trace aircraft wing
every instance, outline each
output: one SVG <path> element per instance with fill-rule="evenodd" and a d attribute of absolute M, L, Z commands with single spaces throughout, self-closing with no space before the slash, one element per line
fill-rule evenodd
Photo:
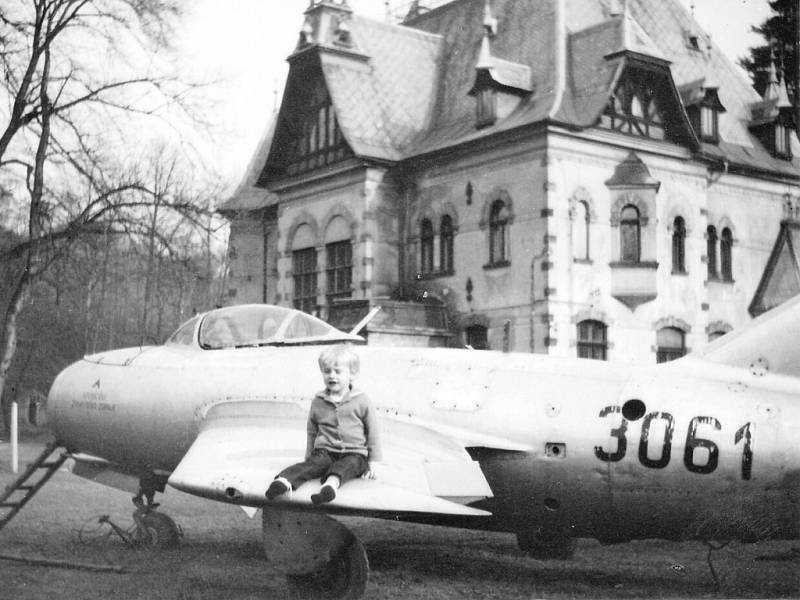
<path fill-rule="evenodd" d="M 307 404 L 289 402 L 232 400 L 216 404 L 209 409 L 202 420 L 199 435 L 167 481 L 172 487 L 195 495 L 257 508 L 268 503 L 264 494 L 270 482 L 280 470 L 301 460 L 305 451 Z M 338 491 L 336 499 L 325 508 L 326 512 L 337 512 L 379 515 L 413 513 L 472 516 L 486 516 L 490 513 L 467 506 L 471 502 L 491 497 L 492 492 L 477 462 L 472 461 L 464 447 L 444 435 L 422 426 L 387 419 L 381 421 L 381 436 L 384 458 L 378 478 L 373 480 L 360 479 L 349 482 Z M 321 488 L 319 481 L 310 481 L 268 504 L 299 508 L 311 507 L 310 496 Z"/>

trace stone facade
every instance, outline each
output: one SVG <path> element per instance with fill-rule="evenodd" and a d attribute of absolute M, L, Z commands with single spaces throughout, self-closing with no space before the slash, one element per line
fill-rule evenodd
<path fill-rule="evenodd" d="M 461 345 L 566 356 L 582 355 L 629 363 L 647 362 L 694 349 L 752 319 L 748 311 L 792 199 L 800 197 L 797 159 L 768 152 L 746 129 L 750 108 L 768 103 L 738 81 L 728 60 L 709 49 L 701 57 L 690 48 L 664 58 L 677 41 L 657 37 L 684 35 L 691 18 L 673 1 L 639 0 L 619 16 L 606 7 L 580 30 L 562 25 L 579 2 L 527 0 L 532 17 L 546 15 L 529 34 L 562 43 L 563 53 L 541 58 L 553 71 L 564 70 L 567 77 L 547 82 L 521 50 L 509 60 L 499 58 L 504 25 L 521 3 L 487 2 L 478 27 L 457 26 L 459 19 L 474 20 L 474 1 L 457 0 L 402 25 L 377 24 L 353 15 L 345 3 L 327 1 L 311 3 L 298 48 L 290 58 L 290 79 L 278 122 L 257 153 L 247 179 L 221 211 L 231 218 L 231 303 L 264 302 L 299 306 L 350 326 L 356 313 L 383 304 L 389 315 L 366 328 L 370 343 Z M 614 111 L 604 106 L 618 81 L 638 68 L 651 69 L 658 107 L 630 121 L 654 127 L 647 135 L 624 134 L 600 121 Z M 606 53 L 603 65 L 617 69 L 594 112 L 578 109 L 598 100 L 572 83 L 580 51 Z M 331 97 L 303 135 L 294 123 L 307 118 L 300 99 L 305 97 L 299 73 L 324 79 Z M 713 97 L 721 137 L 708 142 L 688 124 L 693 102 Z M 429 64 L 418 57 L 414 76 L 423 82 L 426 67 L 430 72 L 428 88 L 419 83 L 404 97 L 403 44 L 429 54 Z M 303 138 L 316 167 L 286 159 L 292 136 Z M 390 95 L 382 114 L 370 114 L 359 86 L 369 84 L 371 91 Z M 463 96 L 460 119 L 441 109 L 442 98 L 460 86 Z M 498 114 L 472 113 L 484 90 L 497 91 Z M 720 84 L 696 75 L 720 60 L 727 66 Z M 479 54 L 456 65 L 447 58 L 460 43 Z M 403 107 L 428 117 L 403 123 Z M 675 21 L 645 32 L 643 23 L 665 21 L 665 13 Z M 554 83 L 563 95 L 554 99 L 544 84 Z M 611 40 L 619 28 L 622 46 Z"/>

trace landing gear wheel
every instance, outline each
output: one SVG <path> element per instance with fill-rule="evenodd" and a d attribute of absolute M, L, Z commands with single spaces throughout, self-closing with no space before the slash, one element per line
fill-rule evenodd
<path fill-rule="evenodd" d="M 530 532 L 517 532 L 518 547 L 530 557 L 539 560 L 567 560 L 573 558 L 576 549 L 577 543 L 575 539 L 562 533 L 550 532 L 540 529 Z"/>
<path fill-rule="evenodd" d="M 286 575 L 287 581 L 294 597 L 299 598 L 349 600 L 355 600 L 362 597 L 368 580 L 369 568 L 366 552 L 363 545 L 357 538 L 353 537 L 336 556 L 321 568 L 311 573 L 298 575 Z"/>
<path fill-rule="evenodd" d="M 134 519 L 136 523 L 136 529 L 134 533 L 134 541 L 139 545 L 157 548 L 170 548 L 175 547 L 178 543 L 181 533 L 180 529 L 174 521 L 166 514 L 152 510 L 137 515 L 138 511 L 134 513 Z"/>

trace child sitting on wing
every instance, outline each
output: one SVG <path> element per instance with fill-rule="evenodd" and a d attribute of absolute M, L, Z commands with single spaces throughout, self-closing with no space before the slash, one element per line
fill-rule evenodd
<path fill-rule="evenodd" d="M 359 371 L 359 358 L 350 345 L 343 344 L 324 349 L 319 357 L 319 365 L 325 386 L 312 400 L 307 423 L 307 447 L 304 461 L 284 469 L 270 484 L 265 495 L 271 500 L 309 480 L 320 477 L 323 485 L 319 492 L 311 496 L 312 503 L 319 504 L 329 502 L 336 497 L 336 490 L 348 480 L 361 476 L 374 478 L 374 462 L 381 460 L 376 413 L 367 395 L 353 388 L 353 380 Z"/>

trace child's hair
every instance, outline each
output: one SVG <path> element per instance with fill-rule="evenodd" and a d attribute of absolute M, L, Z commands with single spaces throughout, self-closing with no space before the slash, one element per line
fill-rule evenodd
<path fill-rule="evenodd" d="M 318 362 L 321 369 L 338 361 L 344 362 L 349 368 L 352 375 L 358 374 L 360 367 L 360 361 L 358 355 L 355 353 L 350 344 L 341 344 L 324 349 L 319 356 Z"/>

